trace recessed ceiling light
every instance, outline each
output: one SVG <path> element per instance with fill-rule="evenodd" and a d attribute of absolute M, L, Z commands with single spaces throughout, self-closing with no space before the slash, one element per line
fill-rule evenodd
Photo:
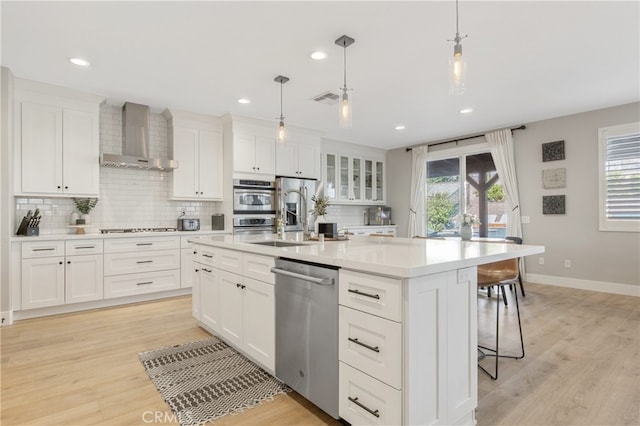
<path fill-rule="evenodd" d="M 310 54 L 311 58 L 315 60 L 322 60 L 327 58 L 327 53 L 323 51 L 315 51 Z"/>
<path fill-rule="evenodd" d="M 90 62 L 84 59 L 80 58 L 70 58 L 69 61 L 75 65 L 79 66 L 86 67 L 90 66 Z"/>
<path fill-rule="evenodd" d="M 462 114 L 468 114 L 472 112 L 473 112 L 473 108 L 465 108 L 458 111 Z"/>
<path fill-rule="evenodd" d="M 397 125 L 396 127 L 395 125 L 395 130 L 403 130 L 407 127 L 404 125 Z"/>
<path fill-rule="evenodd" d="M 243 104 L 247 104 L 251 103 L 251 100 L 247 98 L 239 98 L 237 101 L 238 103 Z"/>

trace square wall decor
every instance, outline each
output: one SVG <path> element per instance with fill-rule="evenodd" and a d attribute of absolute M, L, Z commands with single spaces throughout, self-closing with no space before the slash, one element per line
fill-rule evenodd
<path fill-rule="evenodd" d="M 558 168 L 554 169 L 550 169 L 542 170 L 542 179 L 543 189 L 564 188 L 566 187 L 566 168 Z"/>
<path fill-rule="evenodd" d="M 554 195 L 552 196 L 543 196 L 543 214 L 565 214 L 565 195 Z"/>
<path fill-rule="evenodd" d="M 565 153 L 564 140 L 552 142 L 542 144 L 542 158 L 543 162 L 561 160 L 565 160 Z"/>

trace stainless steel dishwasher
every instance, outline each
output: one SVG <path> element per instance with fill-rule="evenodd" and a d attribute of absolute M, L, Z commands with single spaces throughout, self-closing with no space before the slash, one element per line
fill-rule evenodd
<path fill-rule="evenodd" d="M 271 270 L 276 274 L 275 291 L 276 333 L 276 377 L 327 413 L 338 419 L 338 389 L 339 385 L 338 368 L 338 268 L 330 266 L 280 258 L 275 260 L 275 267 Z"/>

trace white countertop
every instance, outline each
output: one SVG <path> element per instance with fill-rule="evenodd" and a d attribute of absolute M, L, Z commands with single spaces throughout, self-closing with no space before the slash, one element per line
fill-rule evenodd
<path fill-rule="evenodd" d="M 275 235 L 234 236 L 230 235 L 194 237 L 193 243 L 259 254 L 288 258 L 337 266 L 347 269 L 369 273 L 404 278 L 414 277 L 452 270 L 512 258 L 527 256 L 544 252 L 544 246 L 539 246 L 446 240 L 418 239 L 387 237 L 356 236 L 347 241 L 327 241 L 323 243 L 311 241 L 301 241 L 301 234 L 287 234 L 286 241 L 297 241 L 303 245 L 292 247 L 273 247 L 251 244 L 256 241 L 275 240 Z"/>
<path fill-rule="evenodd" d="M 61 240 L 84 239 L 102 239 L 144 237 L 181 236 L 193 236 L 218 235 L 231 234 L 231 231 L 225 231 L 201 230 L 199 231 L 183 231 L 161 232 L 144 232 L 116 233 L 102 234 L 98 232 L 82 234 L 75 234 L 71 233 L 63 234 L 45 234 L 37 236 L 12 236 L 10 242 L 23 242 L 42 241 Z"/>

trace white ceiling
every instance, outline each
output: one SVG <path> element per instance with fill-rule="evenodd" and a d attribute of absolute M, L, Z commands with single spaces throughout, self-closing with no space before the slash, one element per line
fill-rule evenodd
<path fill-rule="evenodd" d="M 156 113 L 168 108 L 218 115 L 228 112 L 275 121 L 280 109 L 280 85 L 272 80 L 281 73 L 291 79 L 284 87 L 284 113 L 288 123 L 325 131 L 328 138 L 384 148 L 392 148 L 464 135 L 599 108 L 639 101 L 640 9 L 638 1 L 539 2 L 505 1 L 460 1 L 460 33 L 470 35 L 461 43 L 468 63 L 468 92 L 459 96 L 448 95 L 447 67 L 454 45 L 446 40 L 455 35 L 455 1 L 411 2 L 265 2 L 1 2 L 2 34 L 1 62 L 17 76 L 108 96 L 109 104 L 120 105 L 125 101 L 149 104 Z M 353 88 L 354 116 L 352 129 L 338 129 L 337 107 L 315 103 L 309 99 L 328 90 L 335 92 L 342 86 L 343 50 L 333 41 L 345 33 L 357 41 L 347 49 L 348 85 Z M 69 57 L 86 57 L 93 65 L 84 70 L 67 62 Z M 308 56 L 316 49 L 324 49 L 330 57 L 319 63 Z M 460 116 L 459 109 L 472 106 L 474 113 Z M 242 106 L 235 101 L 244 96 L 253 102 Z M 398 123 L 407 126 L 402 132 L 393 129 Z"/>

